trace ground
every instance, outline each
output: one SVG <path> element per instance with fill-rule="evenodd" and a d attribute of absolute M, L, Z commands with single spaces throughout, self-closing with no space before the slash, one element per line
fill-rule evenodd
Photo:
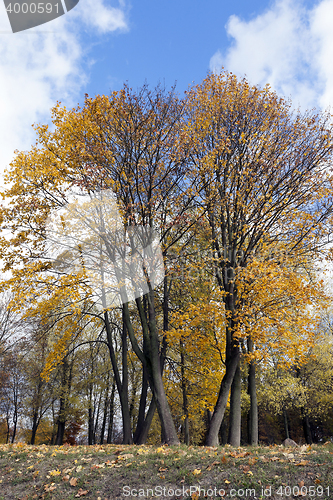
<path fill-rule="evenodd" d="M 99 500 L 113 500 L 141 498 L 155 498 L 173 500 L 211 498 L 215 500 L 228 498 L 253 500 L 298 498 L 311 499 L 333 499 L 333 444 L 306 446 L 288 449 L 281 446 L 233 448 L 229 446 L 215 448 L 211 447 L 123 446 L 118 445 L 88 446 L 33 446 L 19 443 L 15 445 L 0 445 L 0 500 L 30 500 L 34 499 L 61 500 L 80 498 Z"/>

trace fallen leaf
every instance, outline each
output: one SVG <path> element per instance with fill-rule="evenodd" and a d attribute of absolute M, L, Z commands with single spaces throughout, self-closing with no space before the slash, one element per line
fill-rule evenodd
<path fill-rule="evenodd" d="M 44 490 L 47 492 L 51 492 L 55 490 L 56 489 L 56 485 L 53 483 L 50 484 L 52 485 L 46 485 L 44 486 Z"/>
<path fill-rule="evenodd" d="M 81 487 L 78 491 L 78 492 L 75 496 L 75 497 L 79 497 L 84 496 L 88 494 L 88 491 L 87 490 L 83 490 Z"/>
<path fill-rule="evenodd" d="M 66 482 L 67 481 L 71 478 L 70 477 L 69 475 L 66 475 L 62 477 L 62 480 Z"/>
<path fill-rule="evenodd" d="M 305 466 L 309 464 L 310 463 L 309 460 L 302 460 L 301 462 L 294 464 L 297 466 Z"/>
<path fill-rule="evenodd" d="M 51 470 L 53 471 L 49 471 L 50 476 L 56 476 L 61 474 L 61 471 L 59 470 Z"/>
<path fill-rule="evenodd" d="M 201 470 L 199 469 L 194 469 L 192 473 L 194 474 L 192 475 L 197 475 L 201 474 Z"/>
<path fill-rule="evenodd" d="M 34 479 L 38 476 L 39 472 L 40 471 L 35 471 L 33 474 L 33 479 Z"/>
<path fill-rule="evenodd" d="M 78 479 L 73 477 L 69 480 L 69 484 L 74 487 L 78 484 L 77 483 Z"/>

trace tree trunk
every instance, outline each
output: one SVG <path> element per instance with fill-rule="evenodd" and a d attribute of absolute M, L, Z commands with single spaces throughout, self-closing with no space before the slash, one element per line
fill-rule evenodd
<path fill-rule="evenodd" d="M 6 444 L 8 444 L 9 443 L 10 435 L 9 417 L 7 414 L 6 419 L 7 428 L 6 437 Z"/>
<path fill-rule="evenodd" d="M 183 341 L 180 341 L 181 361 L 181 383 L 182 387 L 183 409 L 183 416 L 184 420 L 183 425 L 184 442 L 186 445 L 190 445 L 189 425 L 188 406 L 187 389 L 187 385 L 185 377 L 185 364 L 184 345 Z"/>
<path fill-rule="evenodd" d="M 248 431 L 249 436 L 248 437 L 249 444 L 253 446 L 258 446 L 258 410 L 256 388 L 256 365 L 254 360 L 251 360 L 249 365 L 248 382 L 248 392 L 250 396 L 249 424 Z M 248 351 L 253 353 L 253 343 L 251 338 L 248 338 Z"/>
<path fill-rule="evenodd" d="M 139 444 L 138 442 L 140 436 L 143 431 L 144 424 L 145 420 L 145 415 L 147 399 L 148 389 L 148 381 L 147 370 L 143 365 L 142 374 L 142 380 L 141 393 L 139 407 L 138 417 L 135 431 L 133 436 L 133 440 L 135 444 Z M 140 444 L 143 444 L 142 441 Z"/>
<path fill-rule="evenodd" d="M 141 427 L 140 431 L 136 437 L 135 445 L 136 444 L 140 444 L 138 445 L 144 444 L 146 443 L 148 436 L 148 434 L 152 421 L 156 408 L 156 403 L 154 399 L 154 397 L 153 396 L 147 413 L 147 414 Z"/>
<path fill-rule="evenodd" d="M 63 398 L 60 398 L 60 406 L 57 423 L 57 433 L 55 443 L 55 445 L 59 446 L 63 445 L 63 441 L 65 430 L 65 420 L 66 422 L 65 415 L 65 403 Z"/>
<path fill-rule="evenodd" d="M 35 412 L 33 415 L 33 421 L 31 437 L 30 444 L 33 445 L 35 444 L 36 433 L 38 428 L 39 423 L 39 419 L 37 414 Z"/>
<path fill-rule="evenodd" d="M 107 416 L 108 407 L 109 399 L 109 380 L 105 396 L 104 402 L 103 413 L 103 417 L 100 435 L 100 444 L 103 445 L 106 426 Z"/>
<path fill-rule="evenodd" d="M 115 380 L 113 380 L 111 395 L 110 399 L 109 414 L 108 432 L 107 437 L 107 444 L 111 444 L 112 442 L 113 423 L 114 417 L 114 407 L 115 389 L 116 387 Z"/>
<path fill-rule="evenodd" d="M 311 428 L 308 415 L 303 415 L 302 421 L 303 425 L 304 436 L 307 444 L 313 444 L 313 440 L 312 435 Z"/>
<path fill-rule="evenodd" d="M 283 417 L 284 427 L 285 435 L 285 439 L 289 439 L 290 438 L 289 423 L 288 416 L 287 412 L 285 408 L 283 408 Z"/>
<path fill-rule="evenodd" d="M 226 328 L 225 372 L 222 380 L 218 397 L 214 410 L 205 444 L 208 446 L 218 446 L 218 442 L 219 432 L 224 415 L 231 386 L 238 366 L 240 361 L 240 353 L 238 340 L 234 338 L 234 332 L 237 325 L 235 318 L 235 310 L 237 298 L 237 292 L 232 279 L 230 280 L 224 267 L 223 261 L 221 261 L 221 271 L 222 269 L 223 279 L 217 270 L 217 276 L 220 289 L 227 292 L 225 299 L 225 306 L 226 312 L 229 317 L 228 324 Z M 212 226 L 213 236 L 216 242 L 214 222 Z M 230 414 L 230 423 L 232 419 Z"/>
<path fill-rule="evenodd" d="M 165 443 L 169 445 L 179 444 L 179 440 L 176 431 L 172 418 L 169 406 L 164 389 L 162 377 L 163 357 L 159 352 L 159 343 L 154 306 L 154 293 L 152 289 L 147 296 L 148 304 L 149 326 L 148 326 L 146 316 L 143 309 L 141 300 L 138 298 L 136 302 L 140 316 L 143 334 L 143 340 L 144 352 L 141 351 L 137 343 L 131 323 L 127 304 L 125 304 L 125 318 L 133 349 L 139 358 L 142 364 L 146 366 L 150 387 L 154 397 L 158 412 Z"/>
<path fill-rule="evenodd" d="M 232 355 L 226 364 L 226 370 L 224 376 L 222 380 L 218 398 L 210 424 L 210 425 L 206 439 L 205 446 L 218 446 L 218 437 L 219 431 L 224 415 L 228 399 L 229 393 L 233 380 L 240 358 L 240 354 L 239 350 L 238 345 L 234 346 Z"/>
<path fill-rule="evenodd" d="M 124 311 L 125 305 L 123 305 L 123 321 L 122 344 L 122 356 L 123 364 L 122 368 L 123 372 L 123 381 L 121 381 L 113 346 L 111 328 L 107 311 L 104 314 L 104 319 L 107 335 L 109 352 L 112 365 L 121 407 L 123 430 L 123 444 L 132 444 L 133 442 L 128 397 L 128 381 L 127 358 L 127 334 L 124 317 Z"/>
<path fill-rule="evenodd" d="M 149 314 L 149 332 L 150 336 L 149 349 L 149 356 L 147 360 L 148 373 L 150 385 L 156 404 L 161 424 L 162 434 L 164 437 L 164 442 L 169 445 L 180 445 L 179 441 L 171 414 L 170 409 L 165 392 L 162 377 L 162 368 L 159 350 L 159 344 L 156 321 L 154 303 L 154 292 L 151 290 L 148 296 Z"/>
<path fill-rule="evenodd" d="M 13 444 L 15 440 L 17 428 L 17 420 L 18 420 L 16 411 L 15 410 L 13 421 L 14 426 L 13 427 L 13 431 L 11 441 L 12 445 Z"/>
<path fill-rule="evenodd" d="M 92 408 L 91 406 L 92 402 L 91 400 L 89 405 L 88 412 L 88 445 L 93 445 L 94 443 L 94 417 Z"/>
<path fill-rule="evenodd" d="M 238 447 L 240 446 L 241 438 L 241 377 L 240 362 L 239 362 L 236 369 L 233 381 L 231 386 L 230 409 L 229 432 L 228 442 L 233 446 Z"/>

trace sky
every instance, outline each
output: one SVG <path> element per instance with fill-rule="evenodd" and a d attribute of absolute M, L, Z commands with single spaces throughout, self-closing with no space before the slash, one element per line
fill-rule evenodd
<path fill-rule="evenodd" d="M 35 141 L 32 123 L 50 123 L 50 108 L 58 101 L 70 108 L 84 102 L 84 95 L 107 94 L 122 87 L 126 81 L 135 90 L 147 82 L 152 88 L 160 82 L 168 88 L 175 84 L 178 92 L 183 93 L 191 84 L 200 83 L 209 71 L 220 72 L 222 67 L 241 77 L 246 76 L 252 84 L 264 85 L 268 83 L 280 94 L 291 99 L 295 107 L 325 109 L 333 104 L 333 0 L 233 0 L 82 0 L 68 13 L 39 27 L 12 34 L 3 0 L 0 0 L 0 172 L 7 168 L 14 156 L 14 150 L 28 150 Z"/>

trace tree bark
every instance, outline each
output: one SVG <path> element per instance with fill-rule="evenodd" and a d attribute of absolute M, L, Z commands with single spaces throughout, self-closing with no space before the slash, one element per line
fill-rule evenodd
<path fill-rule="evenodd" d="M 57 433 L 55 443 L 55 445 L 59 446 L 63 445 L 63 441 L 65 430 L 65 421 L 66 423 L 65 416 L 65 407 L 64 398 L 60 398 L 60 406 L 58 418 L 57 423 Z"/>
<path fill-rule="evenodd" d="M 302 419 L 304 435 L 305 439 L 307 444 L 313 444 L 313 440 L 312 435 L 310 423 L 308 415 L 304 415 L 304 413 L 303 412 L 303 417 Z"/>
<path fill-rule="evenodd" d="M 107 311 L 104 312 L 104 321 L 107 335 L 109 352 L 115 378 L 117 389 L 119 396 L 121 407 L 123 430 L 123 444 L 132 444 L 133 442 L 129 407 L 128 396 L 128 381 L 127 358 L 127 345 L 126 338 L 127 334 L 126 329 L 123 328 L 122 335 L 122 340 L 123 380 L 121 381 L 115 354 L 113 346 L 111 328 Z M 125 303 L 122 307 L 124 312 Z M 124 319 L 123 325 L 127 324 Z"/>
<path fill-rule="evenodd" d="M 164 437 L 164 442 L 169 445 L 178 445 L 179 441 L 171 414 L 170 409 L 165 392 L 162 377 L 162 368 L 159 350 L 159 344 L 156 321 L 154 303 L 154 292 L 150 289 L 148 296 L 149 322 L 149 356 L 147 359 L 147 364 L 149 380 L 151 388 L 156 404 L 161 424 L 162 434 Z"/>
<path fill-rule="evenodd" d="M 288 439 L 290 438 L 289 423 L 288 416 L 287 412 L 285 408 L 283 408 L 283 420 L 284 424 L 285 438 Z"/>
<path fill-rule="evenodd" d="M 140 317 L 143 334 L 143 346 L 144 352 L 142 352 L 137 343 L 131 323 L 127 304 L 125 304 L 125 319 L 133 349 L 143 364 L 147 369 L 149 384 L 154 397 L 161 424 L 162 433 L 166 444 L 170 445 L 179 444 L 179 440 L 177 435 L 164 389 L 162 377 L 163 355 L 160 356 L 158 335 L 155 315 L 154 300 L 154 291 L 150 288 L 149 292 L 146 296 L 148 303 L 148 323 L 140 298 L 136 298 L 136 302 Z"/>
<path fill-rule="evenodd" d="M 257 403 L 256 382 L 256 365 L 254 360 L 251 360 L 249 365 L 248 382 L 248 393 L 250 397 L 249 423 L 248 432 L 249 436 L 248 437 L 249 444 L 253 446 L 258 446 L 258 407 Z M 248 341 L 248 351 L 249 353 L 253 352 L 253 341 L 249 336 Z"/>
<path fill-rule="evenodd" d="M 33 418 L 32 432 L 31 435 L 30 444 L 33 445 L 35 444 L 36 435 L 39 423 L 39 419 L 37 414 L 34 411 Z"/>
<path fill-rule="evenodd" d="M 93 411 L 91 405 L 91 400 L 89 405 L 88 412 L 88 445 L 93 445 L 94 443 L 94 420 Z"/>
<path fill-rule="evenodd" d="M 108 432 L 107 437 L 107 444 L 111 444 L 112 442 L 113 423 L 114 417 L 114 402 L 116 385 L 114 379 L 113 381 L 111 395 L 110 399 L 109 414 Z"/>
<path fill-rule="evenodd" d="M 13 422 L 14 426 L 13 427 L 13 431 L 11 441 L 12 445 L 13 444 L 15 440 L 17 428 L 17 423 L 18 419 L 17 410 L 15 409 L 14 413 Z"/>
<path fill-rule="evenodd" d="M 187 446 L 190 444 L 189 423 L 188 404 L 187 391 L 187 385 L 185 375 L 185 362 L 184 345 L 183 341 L 180 341 L 181 361 L 181 383 L 182 387 L 183 409 L 183 416 L 184 420 L 183 425 L 184 442 Z"/>
<path fill-rule="evenodd" d="M 136 438 L 135 444 L 145 444 L 147 440 L 148 436 L 148 434 L 152 421 L 156 408 L 156 403 L 154 399 L 154 397 L 153 396 L 147 413 L 143 423 L 140 430 Z"/>
<path fill-rule="evenodd" d="M 236 345 L 233 350 L 233 354 L 228 361 L 226 365 L 226 370 L 224 376 L 222 380 L 218 398 L 211 421 L 210 425 L 205 442 L 206 446 L 218 446 L 218 437 L 219 431 L 224 415 L 228 399 L 229 393 L 236 370 L 239 362 L 240 356 L 238 345 Z"/>
<path fill-rule="evenodd" d="M 105 393 L 104 403 L 103 412 L 103 417 L 100 435 L 100 444 L 103 445 L 104 441 L 105 430 L 106 428 L 107 415 L 109 403 L 109 375 L 108 373 L 108 378 L 107 385 Z"/>
<path fill-rule="evenodd" d="M 231 386 L 230 409 L 229 432 L 228 441 L 232 446 L 239 447 L 241 440 L 241 377 L 240 362 L 238 362 L 235 373 L 233 381 Z"/>

